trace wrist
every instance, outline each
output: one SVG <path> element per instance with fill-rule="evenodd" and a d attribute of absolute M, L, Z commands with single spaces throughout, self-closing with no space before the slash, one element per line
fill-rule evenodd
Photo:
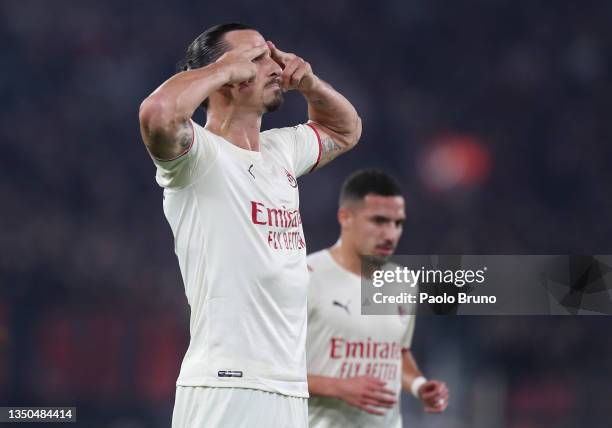
<path fill-rule="evenodd" d="M 418 376 L 411 382 L 410 386 L 410 390 L 413 396 L 418 399 L 420 398 L 419 391 L 422 385 L 426 383 L 427 379 L 423 376 Z"/>
<path fill-rule="evenodd" d="M 231 78 L 231 74 L 227 67 L 217 62 L 215 62 L 204 68 L 211 74 L 215 80 L 214 80 L 218 85 L 220 87 L 230 82 Z"/>
<path fill-rule="evenodd" d="M 321 80 L 313 73 L 309 78 L 303 79 L 298 88 L 298 91 L 302 93 L 304 97 L 308 100 L 308 99 L 316 94 L 321 85 Z"/>

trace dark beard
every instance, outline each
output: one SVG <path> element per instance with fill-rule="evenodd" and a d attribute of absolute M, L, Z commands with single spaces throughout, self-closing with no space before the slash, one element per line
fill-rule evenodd
<path fill-rule="evenodd" d="M 370 278 L 375 270 L 380 270 L 388 261 L 390 257 L 368 255 L 361 257 L 362 271 L 362 275 L 367 278 Z"/>
<path fill-rule="evenodd" d="M 284 100 L 282 92 L 281 93 L 280 89 L 273 99 L 268 102 L 264 104 L 264 107 L 266 112 L 273 112 L 279 109 L 283 103 Z"/>

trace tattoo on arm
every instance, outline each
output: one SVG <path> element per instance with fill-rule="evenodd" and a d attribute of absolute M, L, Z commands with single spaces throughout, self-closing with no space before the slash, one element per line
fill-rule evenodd
<path fill-rule="evenodd" d="M 194 136 L 192 127 L 190 123 L 187 122 L 179 124 L 173 131 L 159 132 L 154 133 L 148 132 L 145 142 L 150 153 L 155 157 L 162 160 L 175 158 L 186 152 L 192 144 Z"/>
<path fill-rule="evenodd" d="M 176 138 L 179 148 L 179 150 L 181 153 L 188 149 L 192 143 L 193 139 L 193 131 L 191 125 L 188 123 L 184 123 L 180 128 L 177 133 Z"/>
<path fill-rule="evenodd" d="M 321 154 L 320 167 L 328 163 L 342 153 L 344 150 L 343 146 L 334 141 L 330 136 L 324 136 L 321 141 Z"/>
<path fill-rule="evenodd" d="M 317 98 L 310 101 L 312 106 L 319 109 L 323 109 L 327 107 L 328 107 L 329 104 L 325 99 L 321 98 Z"/>

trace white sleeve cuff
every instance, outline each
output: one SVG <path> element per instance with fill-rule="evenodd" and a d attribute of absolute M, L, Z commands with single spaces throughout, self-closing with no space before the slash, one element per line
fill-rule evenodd
<path fill-rule="evenodd" d="M 427 382 L 426 378 L 422 376 L 419 376 L 412 381 L 410 388 L 412 395 L 417 398 L 421 398 L 420 397 L 418 392 L 421 386 Z"/>

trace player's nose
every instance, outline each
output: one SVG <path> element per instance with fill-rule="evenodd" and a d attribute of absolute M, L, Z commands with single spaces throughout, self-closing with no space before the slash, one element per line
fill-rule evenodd
<path fill-rule="evenodd" d="M 393 242 L 394 244 L 398 241 L 400 234 L 400 229 L 393 224 L 388 224 L 383 230 L 383 238 L 387 241 Z"/>
<path fill-rule="evenodd" d="M 269 75 L 269 77 L 276 77 L 281 75 L 282 73 L 282 69 L 278 63 L 271 58 L 268 58 L 270 70 Z"/>

